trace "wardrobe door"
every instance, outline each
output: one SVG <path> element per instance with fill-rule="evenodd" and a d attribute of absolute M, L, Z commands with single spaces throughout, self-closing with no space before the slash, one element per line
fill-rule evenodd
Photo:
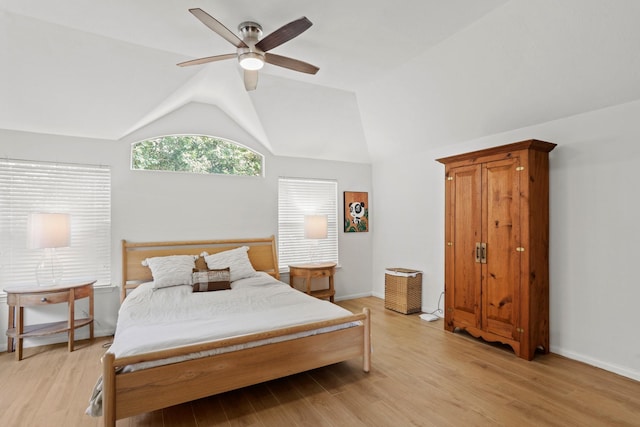
<path fill-rule="evenodd" d="M 482 329 L 491 333 L 518 341 L 520 337 L 516 330 L 519 323 L 520 301 L 520 232 L 520 206 L 519 157 L 485 163 L 482 167 L 482 235 L 482 242 L 486 242 L 485 262 L 482 266 Z"/>
<path fill-rule="evenodd" d="M 481 319 L 480 313 L 481 295 L 481 265 L 476 259 L 477 243 L 481 241 L 481 220 L 482 216 L 481 191 L 481 183 L 482 169 L 480 165 L 470 165 L 451 169 L 447 177 L 447 190 L 446 194 L 449 214 L 446 219 L 448 228 L 446 237 L 447 243 L 446 263 L 445 300 L 447 308 L 445 315 L 446 326 L 450 331 L 457 327 L 480 327 Z"/>

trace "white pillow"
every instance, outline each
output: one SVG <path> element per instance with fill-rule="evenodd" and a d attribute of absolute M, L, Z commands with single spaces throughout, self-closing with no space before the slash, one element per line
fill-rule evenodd
<path fill-rule="evenodd" d="M 249 246 L 243 246 L 238 248 L 217 253 L 210 255 L 205 252 L 202 255 L 206 262 L 208 268 L 212 270 L 215 269 L 230 268 L 230 278 L 231 282 L 256 275 L 256 271 L 253 267 L 248 257 Z"/>
<path fill-rule="evenodd" d="M 173 255 L 169 256 L 148 258 L 142 261 L 142 265 L 150 268 L 152 273 L 154 284 L 154 289 L 162 288 L 181 285 L 192 285 L 192 272 L 195 267 L 195 260 L 198 256 L 186 255 Z"/>

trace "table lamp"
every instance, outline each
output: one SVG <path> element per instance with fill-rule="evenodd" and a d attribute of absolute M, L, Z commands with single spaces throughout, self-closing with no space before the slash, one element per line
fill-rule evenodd
<path fill-rule="evenodd" d="M 56 248 L 64 247 L 68 247 L 70 243 L 70 215 L 61 213 L 33 213 L 29 215 L 28 226 L 28 247 L 31 249 L 44 249 L 43 257 L 36 267 L 36 278 L 40 286 L 54 286 L 60 284 L 63 274 L 63 265 L 57 260 Z"/>
<path fill-rule="evenodd" d="M 326 239 L 328 234 L 328 219 L 327 215 L 305 215 L 304 220 L 304 238 L 312 241 L 311 246 L 310 255 L 311 263 L 314 263 L 314 260 L 317 255 L 318 248 L 320 239 Z"/>

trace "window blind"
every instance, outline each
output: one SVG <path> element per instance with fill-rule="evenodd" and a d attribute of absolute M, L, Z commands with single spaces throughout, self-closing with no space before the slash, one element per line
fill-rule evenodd
<path fill-rule="evenodd" d="M 29 214 L 40 212 L 70 213 L 71 231 L 70 247 L 56 248 L 56 253 L 63 268 L 63 280 L 75 278 L 91 278 L 97 280 L 96 286 L 111 284 L 110 272 L 111 268 L 111 168 L 101 166 L 0 159 L 0 289 L 7 286 L 36 284 L 35 269 L 43 254 L 44 249 L 29 249 L 27 243 L 27 227 Z"/>
<path fill-rule="evenodd" d="M 338 262 L 337 201 L 337 181 L 296 178 L 279 178 L 278 207 L 278 256 L 281 271 L 288 271 L 288 264 L 310 263 L 312 251 L 314 262 Z M 326 239 L 312 240 L 304 238 L 304 215 L 327 215 L 328 228 Z"/>

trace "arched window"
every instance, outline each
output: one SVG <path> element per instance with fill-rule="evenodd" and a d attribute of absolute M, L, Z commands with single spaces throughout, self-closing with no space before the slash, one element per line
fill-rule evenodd
<path fill-rule="evenodd" d="M 138 142 L 132 144 L 132 169 L 139 170 L 173 171 L 208 174 L 217 174 L 251 176 L 262 176 L 264 157 L 260 154 L 234 142 L 220 138 L 202 135 L 174 135 L 170 136 L 162 136 Z"/>

